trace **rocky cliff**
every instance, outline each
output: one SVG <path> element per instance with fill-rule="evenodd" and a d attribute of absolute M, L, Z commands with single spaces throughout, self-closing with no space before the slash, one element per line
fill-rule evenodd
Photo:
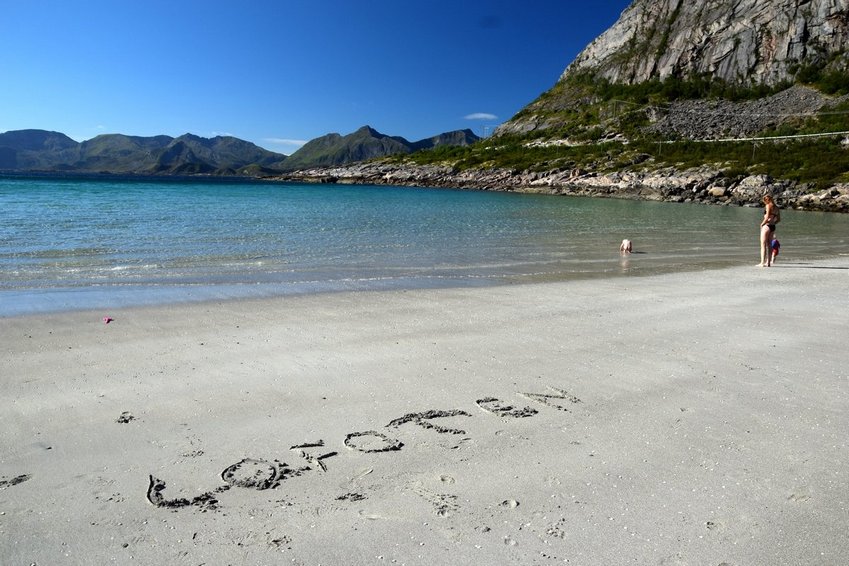
<path fill-rule="evenodd" d="M 849 43 L 849 0 L 708 0 L 696 2 L 681 0 L 634 0 L 614 25 L 585 48 L 566 69 L 561 79 L 576 72 L 588 71 L 614 82 L 631 84 L 670 77 L 685 78 L 705 74 L 731 82 L 770 84 L 792 79 L 800 63 L 822 64 L 846 69 L 845 51 Z"/>
<path fill-rule="evenodd" d="M 828 94 L 845 93 L 849 84 L 849 0 L 709 0 L 702 2 L 686 2 L 682 0 L 635 0 L 622 14 L 617 22 L 585 48 L 565 70 L 554 86 L 497 129 L 496 135 L 565 130 L 572 136 L 575 132 L 598 125 L 583 122 L 575 116 L 599 116 L 609 113 L 612 95 L 605 85 L 615 85 L 622 94 L 630 87 L 632 93 L 642 89 L 644 96 L 636 95 L 629 102 L 660 101 L 665 108 L 681 99 L 700 101 L 722 99 L 731 91 L 738 95 L 748 89 L 745 99 L 761 91 L 765 97 L 795 84 L 828 85 Z M 675 119 L 675 132 L 693 139 L 705 131 L 699 123 L 686 120 L 699 114 L 719 114 L 716 110 L 697 104 L 698 108 L 684 107 Z M 791 92 L 774 108 L 768 100 L 758 106 L 758 112 L 774 116 L 766 127 L 774 127 L 792 117 L 783 110 L 787 100 L 801 93 Z M 714 122 L 709 131 L 711 136 L 732 136 L 738 131 L 755 132 L 751 127 L 740 128 L 729 112 L 725 115 L 733 119 L 728 123 Z M 815 113 L 834 101 L 824 100 L 805 104 L 805 95 L 789 103 L 803 114 Z M 685 93 L 687 85 L 701 84 L 701 91 Z M 662 83 L 671 87 L 650 89 L 647 85 Z M 650 120 L 654 121 L 664 117 L 653 110 Z M 724 84 L 725 92 L 713 89 Z"/>

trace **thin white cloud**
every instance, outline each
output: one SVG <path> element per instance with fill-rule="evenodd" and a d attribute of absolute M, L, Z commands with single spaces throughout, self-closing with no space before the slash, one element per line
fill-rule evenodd
<path fill-rule="evenodd" d="M 498 118 L 496 115 L 489 113 L 484 113 L 480 112 L 478 113 L 474 113 L 464 116 L 464 119 L 469 120 L 495 120 Z"/>
<path fill-rule="evenodd" d="M 265 138 L 263 141 L 270 144 L 291 147 L 300 147 L 306 144 L 309 140 L 286 139 L 284 138 Z"/>

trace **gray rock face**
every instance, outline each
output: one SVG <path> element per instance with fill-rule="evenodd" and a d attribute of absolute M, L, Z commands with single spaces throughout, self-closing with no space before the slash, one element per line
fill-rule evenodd
<path fill-rule="evenodd" d="M 836 103 L 845 101 L 848 97 L 830 98 L 810 88 L 797 85 L 771 96 L 757 100 L 741 102 L 733 102 L 725 100 L 687 100 L 674 102 L 663 108 L 656 108 L 655 123 L 646 130 L 670 138 L 705 139 L 744 138 L 777 126 L 785 121 L 812 116 Z"/>
<path fill-rule="evenodd" d="M 790 78 L 792 64 L 819 59 L 828 60 L 830 55 L 843 53 L 849 44 L 849 0 L 635 0 L 622 14 L 617 22 L 582 51 L 561 76 L 588 69 L 614 82 L 634 84 L 655 78 L 662 79 L 672 76 L 681 78 L 702 74 L 708 74 L 734 83 L 749 82 L 771 85 Z M 844 59 L 835 63 L 846 68 Z"/>

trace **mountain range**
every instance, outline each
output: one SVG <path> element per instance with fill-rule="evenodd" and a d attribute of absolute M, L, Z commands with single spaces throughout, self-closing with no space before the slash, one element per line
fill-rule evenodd
<path fill-rule="evenodd" d="M 80 143 L 61 133 L 42 130 L 17 130 L 0 134 L 0 171 L 32 172 L 97 173 L 162 175 L 246 175 L 253 176 L 272 175 L 301 168 L 343 164 L 372 158 L 406 153 L 442 145 L 469 145 L 479 138 L 469 130 L 450 132 L 415 142 L 410 142 L 403 138 L 384 135 L 365 125 L 350 135 L 328 134 L 308 143 L 290 156 L 268 151 L 249 142 L 228 136 L 218 136 L 210 139 L 188 134 L 174 138 L 166 135 L 143 137 L 118 134 L 105 134 Z"/>
<path fill-rule="evenodd" d="M 348 135 L 330 134 L 314 139 L 288 157 L 231 137 L 161 136 L 146 138 L 111 134 L 78 143 L 60 133 L 30 130 L 0 134 L 0 170 L 137 173 L 144 174 L 231 174 L 264 176 L 314 170 L 315 178 L 345 177 L 318 170 L 391 155 L 408 170 L 404 178 L 416 182 L 415 164 L 435 164 L 470 178 L 485 179 L 487 170 L 498 169 L 508 178 L 527 172 L 535 183 L 573 184 L 575 179 L 617 171 L 635 179 L 648 172 L 703 167 L 712 170 L 710 182 L 728 188 L 748 175 L 771 175 L 789 182 L 807 184 L 808 189 L 849 182 L 849 52 L 849 0 L 634 0 L 615 23 L 568 64 L 555 84 L 482 141 L 469 130 L 451 132 L 416 142 L 379 133 L 367 125 Z M 767 138 L 792 139 L 793 146 L 760 143 Z M 448 145 L 457 151 L 419 151 Z M 692 140 L 717 142 L 689 146 Z"/>

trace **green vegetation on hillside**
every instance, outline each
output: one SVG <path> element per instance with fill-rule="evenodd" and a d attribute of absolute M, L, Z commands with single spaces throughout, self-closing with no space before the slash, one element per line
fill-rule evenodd
<path fill-rule="evenodd" d="M 592 88 L 593 92 L 603 101 L 619 99 L 636 103 L 652 103 L 657 104 L 689 99 L 722 99 L 736 101 L 759 99 L 789 88 L 790 83 L 780 83 L 774 86 L 733 84 L 723 80 L 704 76 L 683 80 L 670 77 L 663 80 L 656 79 L 633 85 L 613 83 L 606 79 L 599 79 L 588 73 L 574 75 L 569 80 L 572 84 L 585 85 Z"/>
<path fill-rule="evenodd" d="M 618 141 L 612 141 L 571 146 L 528 147 L 528 140 L 521 138 L 501 139 L 488 140 L 469 147 L 441 148 L 396 158 L 409 160 L 420 165 L 433 164 L 450 165 L 459 169 L 480 168 L 507 168 L 515 171 L 592 170 L 602 173 L 624 170 L 642 170 L 670 166 L 693 168 L 707 164 L 715 166 L 732 177 L 754 174 L 768 174 L 776 178 L 790 179 L 823 187 L 841 181 L 849 181 L 849 153 L 836 138 L 818 138 L 811 140 L 788 140 L 780 142 L 696 142 L 692 141 L 668 142 L 646 138 L 626 144 Z"/>
<path fill-rule="evenodd" d="M 795 75 L 797 82 L 811 86 L 826 94 L 833 95 L 840 95 L 849 94 L 849 73 L 839 68 L 846 65 L 834 65 L 839 56 L 828 58 L 823 57 L 815 62 L 796 66 L 790 70 Z"/>
<path fill-rule="evenodd" d="M 716 142 L 676 141 L 647 132 L 646 128 L 650 123 L 647 107 L 685 99 L 721 99 L 735 101 L 756 100 L 779 92 L 791 85 L 747 87 L 709 79 L 651 81 L 638 85 L 622 85 L 596 80 L 590 75 L 579 75 L 560 82 L 517 115 L 549 126 L 523 135 L 504 135 L 483 140 L 469 147 L 442 147 L 397 158 L 410 160 L 415 163 L 448 165 L 459 169 L 478 168 L 504 168 L 516 171 L 591 170 L 602 173 L 620 170 L 647 170 L 670 166 L 688 168 L 706 165 L 716 167 L 732 177 L 754 174 L 764 174 L 809 184 L 815 188 L 849 181 L 849 153 L 840 136 L 803 138 L 775 141 Z M 849 131 L 849 102 L 844 102 L 815 117 L 790 121 L 751 137 L 774 137 Z M 805 80 L 824 91 L 849 89 L 849 77 L 845 86 L 825 69 L 806 71 Z M 570 140 L 572 145 L 545 143 L 550 140 Z"/>

